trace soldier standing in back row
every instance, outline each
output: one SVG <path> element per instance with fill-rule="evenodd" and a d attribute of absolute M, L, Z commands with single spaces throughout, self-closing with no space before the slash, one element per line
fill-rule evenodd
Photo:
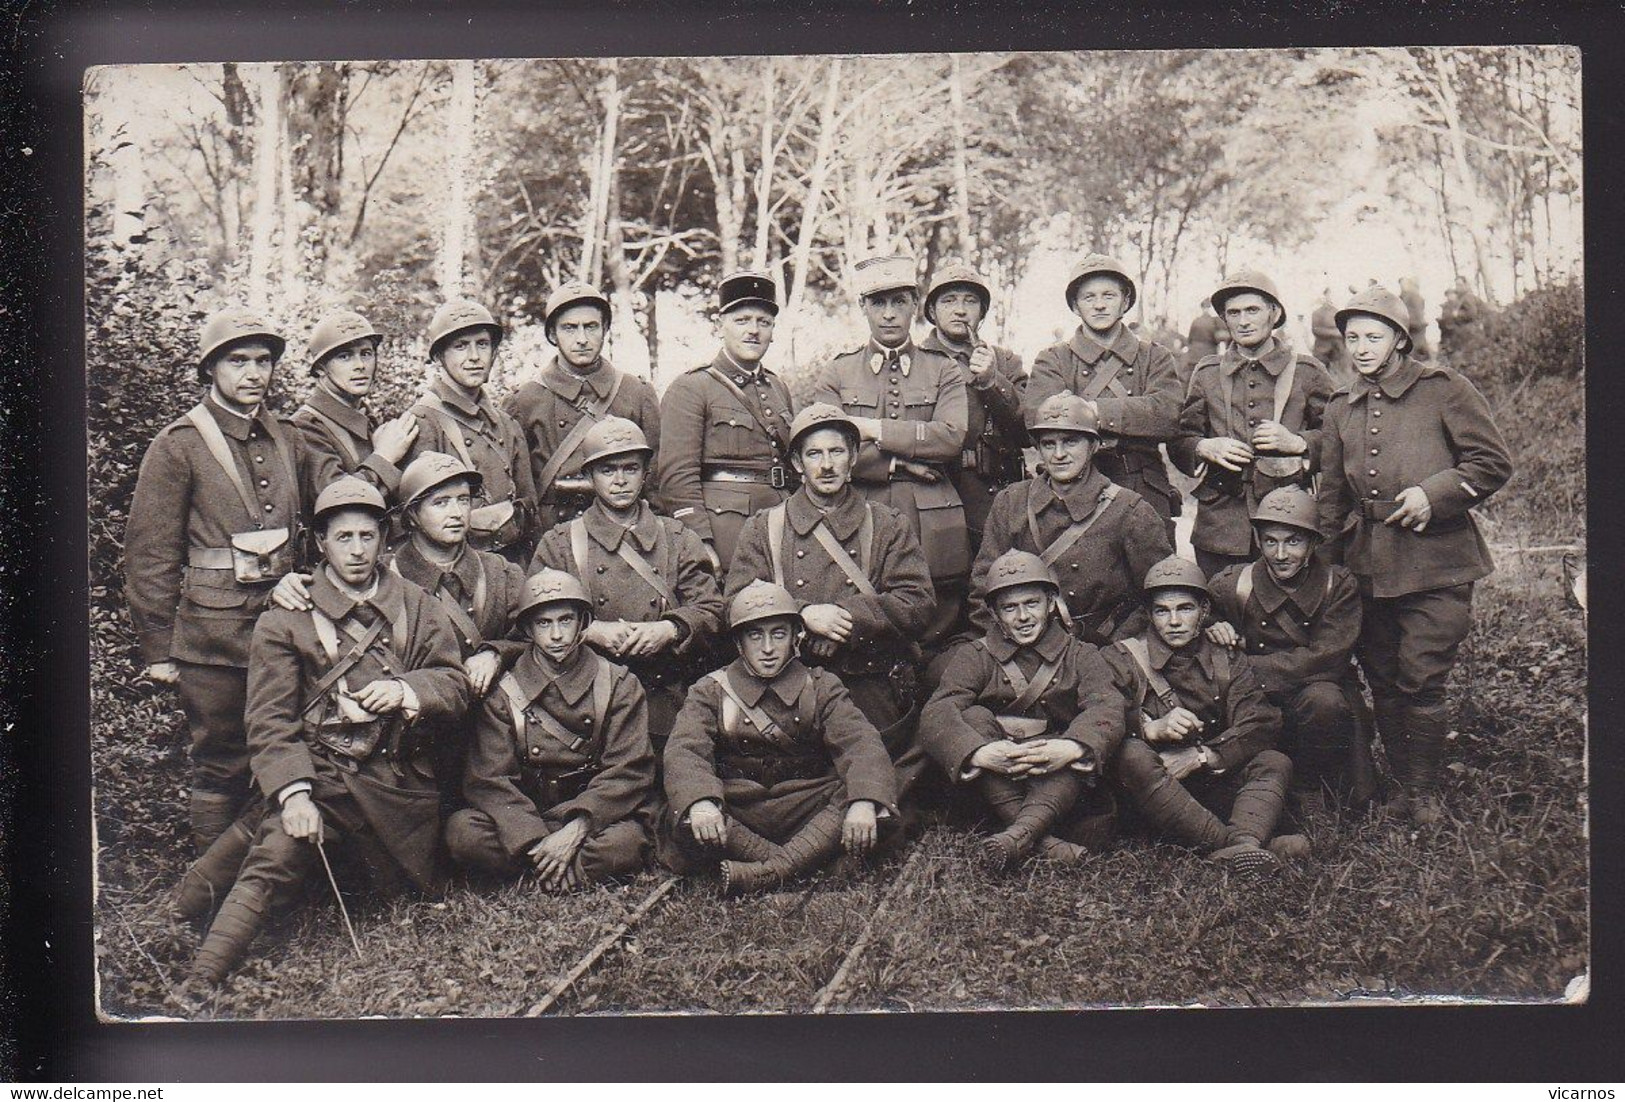
<path fill-rule="evenodd" d="M 1322 441 L 1320 528 L 1358 580 L 1364 608 L 1358 655 L 1372 692 L 1380 735 L 1398 785 L 1389 806 L 1420 826 L 1437 821 L 1442 811 L 1437 800 L 1450 715 L 1445 689 L 1460 646 L 1471 629 L 1472 584 L 1493 571 L 1493 560 L 1469 513 L 1504 485 L 1513 472 L 1509 454 L 1482 394 L 1455 370 L 1411 358 L 1408 311 L 1398 297 L 1378 287 L 1356 295 L 1336 314 L 1357 379 L 1328 404 Z"/>
<path fill-rule="evenodd" d="M 400 465 L 419 434 L 418 420 L 409 413 L 375 428 L 363 404 L 375 383 L 381 335 L 364 317 L 346 309 L 325 316 L 316 324 L 309 341 L 310 374 L 319 380 L 292 419 L 312 451 L 329 454 L 344 474 L 356 475 L 376 484 L 387 498 L 393 496 L 401 476 Z"/>
<path fill-rule="evenodd" d="M 918 303 L 914 262 L 908 257 L 874 257 L 860 262 L 855 269 L 857 294 L 871 332 L 866 345 L 836 358 L 821 371 L 814 399 L 841 408 L 857 427 L 862 440 L 851 482 L 867 500 L 885 503 L 900 512 L 910 525 L 926 558 L 936 596 L 934 618 L 917 638 L 928 653 L 946 642 L 959 620 L 972 556 L 964 508 L 951 474 L 960 465 L 966 438 L 968 402 L 964 372 L 953 356 L 912 344 L 911 325 Z"/>
<path fill-rule="evenodd" d="M 642 430 L 652 450 L 659 452 L 660 431 L 658 401 L 650 384 L 615 368 L 601 355 L 612 317 L 610 300 L 588 283 L 574 282 L 561 285 L 547 299 L 544 324 L 546 337 L 559 350 L 534 379 L 526 381 L 507 400 L 505 408 L 520 424 L 527 444 L 531 475 L 541 506 L 540 533 L 579 516 L 594 501 L 591 482 L 581 469 L 581 444 L 593 426 L 611 414 L 631 420 Z"/>
<path fill-rule="evenodd" d="M 794 489 L 788 454 L 789 425 L 793 412 L 791 394 L 781 378 L 761 364 L 772 342 L 778 306 L 772 280 L 765 272 L 739 271 L 724 277 L 718 290 L 721 349 L 713 362 L 694 368 L 670 382 L 661 401 L 661 435 L 664 442 L 658 470 L 659 502 L 664 512 L 690 527 L 715 553 L 721 572 L 730 567 L 740 528 L 748 516 L 782 502 Z"/>
<path fill-rule="evenodd" d="M 1074 266 L 1066 290 L 1067 305 L 1081 320 L 1072 339 L 1048 348 L 1036 355 L 1025 399 L 1028 411 L 1035 411 L 1050 396 L 1066 389 L 1095 403 L 1099 414 L 1100 450 L 1095 459 L 1098 469 L 1114 482 L 1137 492 L 1165 521 L 1171 543 L 1180 501 L 1168 478 L 1157 444 L 1177 438 L 1183 385 L 1172 354 L 1162 346 L 1137 338 L 1122 321 L 1137 300 L 1137 287 L 1121 262 L 1093 253 Z"/>
<path fill-rule="evenodd" d="M 422 427 L 409 458 L 431 451 L 454 455 L 482 475 L 485 503 L 470 511 L 468 543 L 476 549 L 494 551 L 510 561 L 521 564 L 528 550 L 536 513 L 536 495 L 522 433 L 514 419 L 496 407 L 484 390 L 505 331 L 484 307 L 474 302 L 452 301 L 438 308 L 427 330 L 430 359 L 440 368 L 427 394 L 412 408 Z"/>
<path fill-rule="evenodd" d="M 1311 357 L 1297 354 L 1278 334 L 1287 317 L 1272 280 L 1258 272 L 1243 272 L 1226 280 L 1210 297 L 1234 339 L 1223 355 L 1210 356 L 1197 364 L 1187 389 L 1181 419 L 1182 436 L 1168 445 L 1170 457 L 1181 470 L 1201 478 L 1194 492 L 1197 508 L 1191 539 L 1198 563 L 1209 576 L 1228 566 L 1251 562 L 1253 539 L 1249 516 L 1259 500 L 1278 486 L 1306 486 L 1317 465 L 1321 417 L 1333 387 L 1323 367 Z"/>

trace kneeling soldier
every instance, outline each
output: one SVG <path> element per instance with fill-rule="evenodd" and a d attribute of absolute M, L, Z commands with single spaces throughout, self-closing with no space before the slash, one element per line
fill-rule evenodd
<path fill-rule="evenodd" d="M 593 488 L 594 502 L 584 513 L 545 534 L 530 565 L 533 572 L 547 566 L 579 578 L 593 601 L 593 619 L 584 632 L 585 641 L 612 660 L 626 664 L 648 694 L 650 739 L 657 756 L 681 707 L 685 685 L 700 671 L 693 667 L 710 653 L 710 643 L 721 630 L 724 601 L 712 570 L 712 559 L 697 533 L 677 520 L 657 515 L 641 497 L 653 454 L 640 427 L 620 417 L 605 417 L 583 438 L 583 469 Z"/>
<path fill-rule="evenodd" d="M 1117 776 L 1133 805 L 1156 832 L 1227 864 L 1245 877 L 1266 874 L 1280 865 L 1275 851 L 1303 844 L 1297 835 L 1265 848 L 1283 811 L 1292 762 L 1274 747 L 1280 734 L 1281 714 L 1267 699 L 1246 658 L 1209 643 L 1201 631 L 1210 603 L 1206 580 L 1194 562 L 1171 556 L 1150 569 L 1143 584 L 1152 626 L 1145 634 L 1116 643 L 1103 653 L 1128 704 L 1128 735 L 1117 758 Z"/>
<path fill-rule="evenodd" d="M 664 765 L 673 849 L 667 862 L 684 872 L 721 854 L 725 890 L 733 894 L 769 888 L 817 869 L 843 848 L 854 856 L 867 853 L 875 843 L 881 812 L 896 817 L 898 796 L 895 772 L 878 732 L 853 703 L 841 681 L 832 673 L 802 665 L 797 654 L 804 629 L 798 603 L 780 586 L 756 580 L 739 592 L 730 605 L 729 624 L 740 658 L 700 680 L 690 692 L 665 751 Z"/>
<path fill-rule="evenodd" d="M 1319 542 L 1317 502 L 1303 489 L 1286 487 L 1271 491 L 1254 507 L 1252 519 L 1261 557 L 1250 565 L 1227 567 L 1209 580 L 1216 620 L 1206 631 L 1210 642 L 1242 650 L 1270 700 L 1284 714 L 1284 748 L 1293 761 L 1294 792 L 1302 803 L 1318 803 L 1323 787 L 1353 804 L 1369 798 L 1374 776 L 1368 739 L 1364 736 L 1363 701 L 1351 659 L 1361 624 L 1360 598 L 1354 576 L 1343 567 L 1324 564 L 1314 553 Z"/>
<path fill-rule="evenodd" d="M 957 647 L 921 720 L 921 743 L 954 781 L 973 784 L 1005 828 L 984 841 L 990 865 L 1011 868 L 1030 853 L 1069 863 L 1081 860 L 1086 848 L 1054 836 L 1058 825 L 1072 819 L 1124 738 L 1123 701 L 1096 646 L 1074 639 L 1059 620 L 1059 586 L 1050 568 L 1037 555 L 1009 550 L 988 571 L 987 600 L 996 621 L 984 637 Z M 1093 822 L 1100 823 L 1100 801 L 1093 801 Z"/>
<path fill-rule="evenodd" d="M 345 476 L 324 490 L 316 501 L 315 528 L 324 566 L 313 575 L 308 613 L 272 606 L 254 628 L 249 664 L 248 733 L 254 779 L 271 804 L 233 886 L 193 961 L 191 979 L 216 985 L 240 962 L 271 909 L 285 905 L 325 860 L 324 841 L 342 840 L 361 855 L 377 887 L 400 888 L 403 876 L 421 890 L 438 886 L 438 792 L 420 731 L 461 714 L 468 705 L 468 690 L 451 621 L 435 600 L 391 572 L 377 570 L 385 505 L 377 489 L 358 478 Z"/>
<path fill-rule="evenodd" d="M 453 860 L 473 869 L 511 877 L 533 870 L 545 890 L 560 891 L 638 871 L 645 861 L 656 766 L 647 735 L 647 709 L 644 692 L 636 677 L 581 644 L 592 615 L 592 600 L 576 577 L 545 568 L 528 579 L 518 614 L 531 644 L 481 708 L 463 789 L 471 807 L 455 813 L 447 823 L 446 838 Z"/>

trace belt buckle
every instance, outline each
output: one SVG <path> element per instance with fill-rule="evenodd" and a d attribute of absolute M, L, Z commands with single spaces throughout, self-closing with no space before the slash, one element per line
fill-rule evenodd
<path fill-rule="evenodd" d="M 785 489 L 787 480 L 784 467 L 777 465 L 770 467 L 769 476 L 769 483 L 772 488 L 777 489 Z"/>

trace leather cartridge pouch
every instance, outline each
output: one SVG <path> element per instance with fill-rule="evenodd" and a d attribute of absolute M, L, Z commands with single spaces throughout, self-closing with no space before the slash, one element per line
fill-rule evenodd
<path fill-rule="evenodd" d="M 235 579 L 240 583 L 257 583 L 274 581 L 290 571 L 293 565 L 291 532 L 287 527 L 234 534 L 230 537 L 232 564 Z"/>
<path fill-rule="evenodd" d="M 1019 742 L 1044 737 L 1048 730 L 1048 723 L 1045 719 L 1016 716 L 995 715 L 994 719 L 1005 736 L 1012 741 Z"/>
<path fill-rule="evenodd" d="M 1273 479 L 1296 479 L 1301 477 L 1308 467 L 1303 456 L 1293 456 L 1259 453 L 1254 456 L 1253 464 L 1258 473 Z"/>
<path fill-rule="evenodd" d="M 336 705 L 331 703 L 323 710 L 323 719 L 314 727 L 314 736 L 317 743 L 331 753 L 358 763 L 367 760 L 389 733 L 387 727 L 390 721 L 364 710 L 347 691 L 336 687 L 330 700 L 336 698 Z"/>
<path fill-rule="evenodd" d="M 510 499 L 474 508 L 469 515 L 469 539 L 479 550 L 506 546 L 514 542 L 520 535 L 520 524 L 515 500 Z"/>

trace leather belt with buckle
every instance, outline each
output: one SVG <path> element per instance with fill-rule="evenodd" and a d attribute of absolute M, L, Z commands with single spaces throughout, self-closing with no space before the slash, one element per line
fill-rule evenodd
<path fill-rule="evenodd" d="M 701 482 L 740 483 L 767 485 L 778 490 L 787 486 L 787 473 L 783 466 L 776 465 L 769 468 L 757 469 L 716 465 L 701 465 Z"/>

